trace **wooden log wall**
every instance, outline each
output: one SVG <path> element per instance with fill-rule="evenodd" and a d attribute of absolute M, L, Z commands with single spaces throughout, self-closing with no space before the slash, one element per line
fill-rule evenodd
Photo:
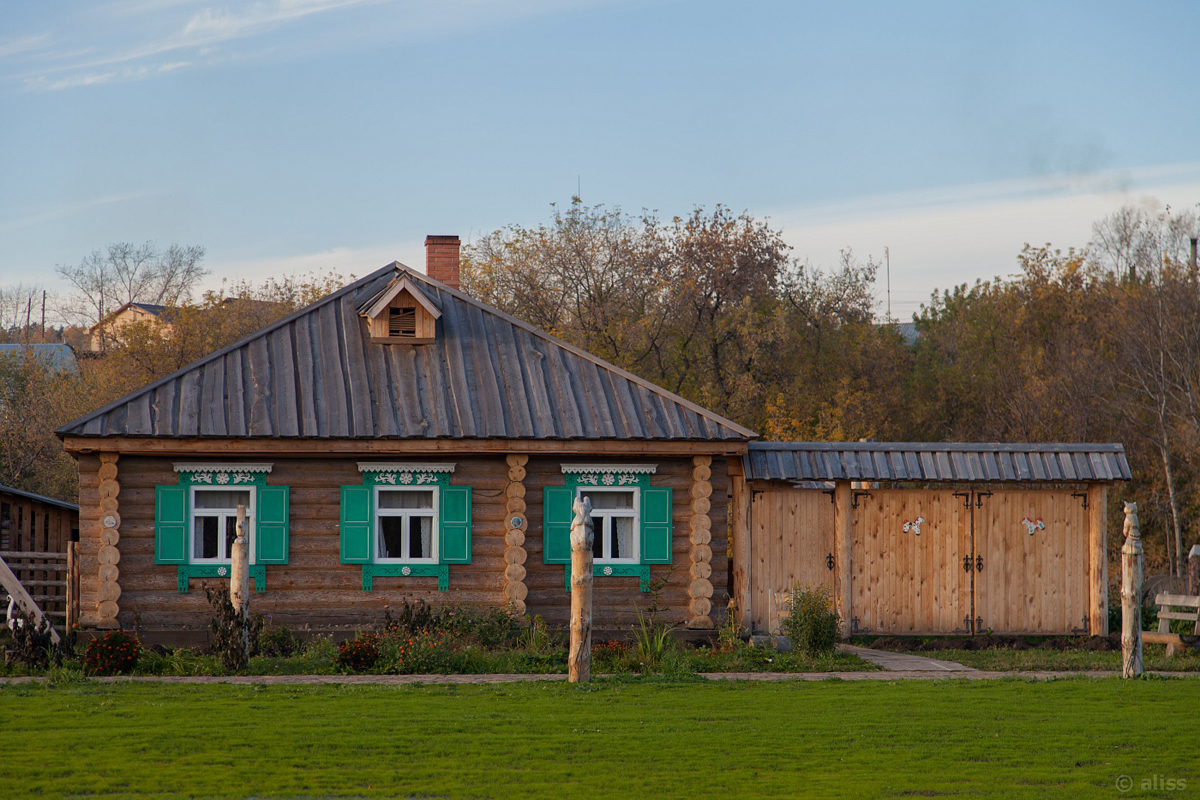
<path fill-rule="evenodd" d="M 652 580 L 666 580 L 660 599 L 660 621 L 685 626 L 692 620 L 692 537 L 694 464 L 692 459 L 639 456 L 629 458 L 632 462 L 657 464 L 657 472 L 651 479 L 652 485 L 673 487 L 673 535 L 672 564 L 651 566 Z M 528 513 L 532 534 L 526 542 L 528 553 L 528 613 L 542 616 L 550 625 L 565 628 L 569 621 L 569 599 L 565 587 L 565 567 L 543 564 L 541 532 L 542 514 L 542 486 L 565 484 L 561 466 L 564 460 L 578 462 L 580 457 L 566 459 L 535 457 L 528 463 Z M 651 594 L 639 591 L 638 579 L 630 577 L 605 577 L 596 579 L 593 589 L 593 627 L 598 630 L 615 630 L 636 624 L 638 609 L 646 610 L 652 602 Z M 723 461 L 710 466 L 710 537 L 709 541 L 712 595 L 723 607 L 727 594 L 727 519 L 729 483 L 727 468 Z"/>
<path fill-rule="evenodd" d="M 570 610 L 563 566 L 541 563 L 542 485 L 562 485 L 561 458 L 496 455 L 463 457 L 446 454 L 435 460 L 455 462 L 450 484 L 472 486 L 472 564 L 449 566 L 449 592 L 438 592 L 436 577 L 375 577 L 373 592 L 361 591 L 361 566 L 339 563 L 339 486 L 362 484 L 356 458 L 275 458 L 258 454 L 253 460 L 273 463 L 267 484 L 290 486 L 289 564 L 266 566 L 266 593 L 251 595 L 251 612 L 268 615 L 273 623 L 295 627 L 351 626 L 381 621 L 385 610 L 404 601 L 514 608 L 543 616 L 549 624 L 566 627 Z M 200 457 L 121 456 L 119 486 L 101 489 L 104 464 L 96 455 L 80 455 L 81 538 L 80 547 L 82 624 L 86 627 L 136 614 L 144 629 L 206 629 L 211 615 L 199 579 L 193 579 L 188 594 L 178 593 L 176 566 L 154 564 L 155 486 L 178 484 L 173 462 L 206 460 Z M 662 594 L 663 621 L 686 625 L 692 618 L 693 499 L 694 465 L 690 458 L 640 458 L 636 461 L 658 463 L 654 484 L 674 487 L 673 565 L 652 567 L 654 578 L 669 578 Z M 597 629 L 633 624 L 637 608 L 646 608 L 652 596 L 639 591 L 637 578 L 597 579 L 595 600 Z M 726 522 L 728 475 L 723 462 L 710 469 L 710 555 L 712 595 L 723 599 L 726 588 Z M 101 512 L 116 514 L 119 491 L 119 532 L 101 527 Z M 522 515 L 522 525 L 512 527 L 512 517 Z"/>

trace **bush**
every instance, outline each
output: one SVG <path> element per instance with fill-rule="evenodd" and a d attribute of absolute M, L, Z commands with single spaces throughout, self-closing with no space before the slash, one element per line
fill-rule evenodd
<path fill-rule="evenodd" d="M 264 618 L 260 615 L 243 616 L 233 606 L 228 588 L 223 586 L 213 589 L 204 586 L 206 596 L 213 609 L 213 617 L 210 624 L 212 635 L 212 650 L 220 659 L 225 670 L 229 672 L 241 672 L 248 666 L 248 658 L 256 654 L 258 635 L 264 624 Z"/>
<path fill-rule="evenodd" d="M 355 639 L 343 642 L 338 645 L 338 653 L 337 662 L 340 667 L 356 672 L 361 672 L 371 669 L 380 659 L 379 637 L 372 633 L 360 633 Z"/>
<path fill-rule="evenodd" d="M 275 658 L 285 658 L 293 656 L 301 650 L 303 643 L 293 631 L 286 627 L 272 627 L 265 627 L 259 631 L 256 649 L 259 655 Z"/>
<path fill-rule="evenodd" d="M 53 665 L 60 665 L 66 652 L 66 647 L 62 644 L 56 646 L 53 642 L 50 623 L 44 616 L 39 624 L 35 624 L 33 616 L 20 610 L 14 610 L 14 618 L 17 622 L 11 633 L 12 643 L 9 649 L 12 660 L 30 669 L 42 669 Z"/>
<path fill-rule="evenodd" d="M 790 614 L 782 623 L 783 631 L 790 640 L 794 651 L 813 655 L 833 651 L 840 635 L 840 619 L 832 609 L 832 601 L 827 589 L 823 587 L 813 589 L 797 587 L 793 589 L 790 602 Z"/>
<path fill-rule="evenodd" d="M 443 623 L 442 617 L 431 607 L 422 600 L 412 603 L 404 599 L 397 611 L 397 616 L 393 617 L 390 609 L 385 609 L 385 619 L 384 630 L 386 635 L 414 635 L 421 632 L 439 629 Z"/>
<path fill-rule="evenodd" d="M 429 674 L 450 673 L 460 671 L 460 666 L 469 661 L 469 654 L 465 654 L 463 659 L 458 658 L 446 635 L 440 632 L 426 631 L 407 637 L 400 636 L 394 637 L 395 661 L 391 670 L 400 674 Z"/>
<path fill-rule="evenodd" d="M 84 669 L 87 674 L 104 676 L 131 673 L 137 664 L 140 650 L 139 641 L 133 636 L 122 631 L 111 631 L 102 637 L 92 640 L 88 645 L 84 659 Z"/>

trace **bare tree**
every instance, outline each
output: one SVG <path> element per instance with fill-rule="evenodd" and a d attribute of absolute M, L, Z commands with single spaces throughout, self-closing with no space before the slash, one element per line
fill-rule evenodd
<path fill-rule="evenodd" d="M 173 244 L 161 251 L 152 241 L 139 246 L 124 242 L 111 244 L 104 250 L 96 250 L 75 266 L 56 265 L 56 272 L 75 287 L 75 293 L 59 308 L 64 317 L 79 324 L 88 325 L 98 322 L 107 314 L 126 303 L 137 302 L 173 306 L 190 299 L 197 284 L 208 272 L 200 265 L 205 253 L 204 247 Z"/>
<path fill-rule="evenodd" d="M 27 338 L 32 328 L 41 324 L 42 318 L 43 287 L 36 284 L 19 283 L 15 285 L 0 287 L 0 337 L 15 341 Z"/>

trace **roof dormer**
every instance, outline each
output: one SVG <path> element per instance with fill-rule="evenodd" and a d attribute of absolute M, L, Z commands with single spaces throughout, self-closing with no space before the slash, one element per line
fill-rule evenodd
<path fill-rule="evenodd" d="M 377 295 L 360 308 L 360 315 L 368 319 L 369 341 L 374 343 L 415 345 L 434 343 L 436 335 L 436 321 L 441 315 L 440 310 L 416 284 L 407 277 L 402 276 L 395 279 Z"/>

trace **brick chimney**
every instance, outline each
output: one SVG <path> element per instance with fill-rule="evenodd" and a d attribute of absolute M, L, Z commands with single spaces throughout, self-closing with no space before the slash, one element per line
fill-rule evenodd
<path fill-rule="evenodd" d="M 426 273 L 429 277 L 455 289 L 460 287 L 460 241 L 458 235 L 449 235 L 445 236 L 429 235 L 425 239 L 426 255 Z"/>

